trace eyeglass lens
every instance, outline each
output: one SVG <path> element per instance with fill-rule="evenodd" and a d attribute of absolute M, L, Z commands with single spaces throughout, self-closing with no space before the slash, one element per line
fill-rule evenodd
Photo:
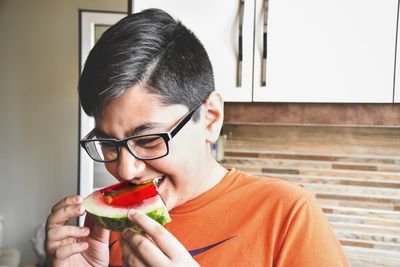
<path fill-rule="evenodd" d="M 126 142 L 129 149 L 132 154 L 136 157 L 142 159 L 151 159 L 161 157 L 167 154 L 168 150 L 167 145 L 165 141 L 161 136 L 155 135 L 150 135 L 148 136 L 128 139 Z M 119 148 L 116 142 L 108 141 L 94 140 L 86 143 L 85 145 L 89 154 L 94 160 L 103 161 L 112 161 L 117 159 L 119 152 Z"/>

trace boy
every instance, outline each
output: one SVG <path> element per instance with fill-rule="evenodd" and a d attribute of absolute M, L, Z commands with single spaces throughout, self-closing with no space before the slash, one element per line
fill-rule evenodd
<path fill-rule="evenodd" d="M 215 161 L 210 150 L 210 144 L 218 138 L 223 121 L 223 100 L 214 90 L 212 67 L 205 50 L 197 38 L 183 25 L 161 10 L 151 9 L 124 18 L 105 32 L 88 57 L 79 82 L 80 101 L 85 112 L 95 118 L 96 127 L 86 138 L 90 147 L 87 151 L 93 159 L 104 163 L 108 171 L 118 180 L 139 184 L 152 179 L 160 179 L 158 190 L 172 216 L 172 222 L 162 227 L 139 211 L 131 210 L 128 214 L 129 219 L 144 229 L 143 235 L 126 228 L 122 233 L 110 232 L 88 221 L 83 228 L 68 225 L 69 219 L 83 215 L 85 211 L 81 206 L 82 196 L 67 197 L 54 206 L 47 222 L 46 250 L 49 262 L 55 266 L 157 266 L 348 266 L 347 260 L 331 228 L 313 197 L 298 186 L 275 179 L 254 177 L 234 169 L 228 170 Z M 104 158 L 101 147 L 115 152 Z M 156 139 L 164 132 L 168 133 L 168 139 Z M 156 144 L 149 147 L 150 141 Z"/>

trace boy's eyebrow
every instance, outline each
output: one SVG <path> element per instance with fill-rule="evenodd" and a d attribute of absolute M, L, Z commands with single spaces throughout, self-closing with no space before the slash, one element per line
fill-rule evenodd
<path fill-rule="evenodd" d="M 150 123 L 145 123 L 135 128 L 130 131 L 128 136 L 135 136 L 140 135 L 149 130 L 158 129 L 165 125 L 162 123 L 158 123 L 152 122 Z"/>
<path fill-rule="evenodd" d="M 135 136 L 143 134 L 146 131 L 162 128 L 166 125 L 162 123 L 156 123 L 152 122 L 150 123 L 145 123 L 131 130 L 126 137 Z M 94 134 L 99 138 L 116 138 L 112 136 L 97 128 L 94 129 Z"/>
<path fill-rule="evenodd" d="M 98 138 L 112 138 L 111 136 L 101 130 L 97 128 L 95 128 L 94 131 L 94 135 Z"/>

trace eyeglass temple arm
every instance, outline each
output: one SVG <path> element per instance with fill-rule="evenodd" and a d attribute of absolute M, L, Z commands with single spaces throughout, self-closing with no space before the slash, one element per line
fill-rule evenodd
<path fill-rule="evenodd" d="M 191 118 L 193 114 L 197 109 L 193 109 L 195 110 L 190 111 L 176 126 L 171 132 L 170 135 L 171 133 L 171 138 L 173 138 L 180 130 Z"/>
<path fill-rule="evenodd" d="M 84 138 L 79 141 L 79 142 L 83 149 L 84 148 L 86 151 L 86 147 L 85 144 L 88 140 L 91 135 L 93 135 L 94 131 L 94 129 L 92 129 Z"/>

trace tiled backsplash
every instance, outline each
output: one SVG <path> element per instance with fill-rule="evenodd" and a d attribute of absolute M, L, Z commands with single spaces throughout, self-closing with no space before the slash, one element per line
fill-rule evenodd
<path fill-rule="evenodd" d="M 286 180 L 299 184 L 315 195 L 344 248 L 353 266 L 400 266 L 400 128 L 391 127 L 349 127 L 327 126 L 291 126 L 269 125 L 224 124 L 224 132 L 227 136 L 223 164 L 227 167 L 234 167 L 261 176 L 268 176 Z"/>

